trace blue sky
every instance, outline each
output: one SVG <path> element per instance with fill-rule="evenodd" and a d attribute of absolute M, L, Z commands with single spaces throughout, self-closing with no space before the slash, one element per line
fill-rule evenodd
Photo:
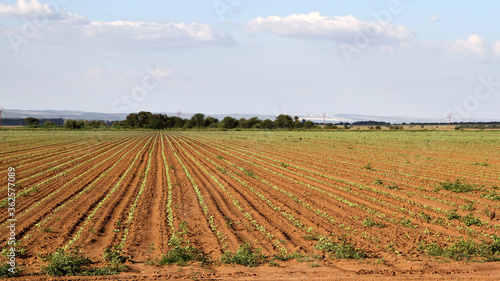
<path fill-rule="evenodd" d="M 202 112 L 208 114 L 242 113 L 268 114 L 317 115 L 324 111 L 330 114 L 353 114 L 444 118 L 451 112 L 457 119 L 480 118 L 499 120 L 500 90 L 500 34 L 499 1 L 396 1 L 298 1 L 220 0 L 176 1 L 154 0 L 135 1 L 51 0 L 0 0 L 0 49 L 1 53 L 0 80 L 0 106 L 12 109 L 61 109 L 101 112 L 137 112 L 141 110 L 156 112 Z"/>

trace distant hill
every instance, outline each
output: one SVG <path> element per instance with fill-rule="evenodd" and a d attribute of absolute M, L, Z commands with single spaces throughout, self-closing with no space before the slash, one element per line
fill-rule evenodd
<path fill-rule="evenodd" d="M 4 118 L 23 118 L 30 117 L 51 119 L 52 118 L 57 118 L 81 120 L 94 120 L 111 121 L 124 120 L 129 113 L 104 113 L 64 110 L 30 110 L 4 109 L 2 116 Z M 326 115 L 324 120 L 328 123 L 348 122 L 350 123 L 358 121 L 379 121 L 388 122 L 393 124 L 406 122 L 407 123 L 444 123 L 448 122 L 448 117 L 438 118 L 425 118 L 409 117 L 387 116 L 360 115 L 350 114 L 337 114 L 335 115 Z M 229 113 L 227 114 L 204 114 L 222 120 L 225 116 L 230 116 L 237 119 L 242 118 L 248 119 L 255 116 L 262 120 L 267 119 L 275 120 L 276 115 L 246 114 Z M 297 115 L 302 119 L 310 120 L 318 123 L 322 123 L 323 119 L 322 115 Z M 467 118 L 469 119 L 453 120 L 451 122 L 486 122 L 495 120 L 476 118 Z M 181 118 L 189 118 L 195 113 L 181 113 Z M 177 116 L 177 112 L 160 112 L 169 116 Z M 294 118 L 295 114 L 287 113 L 283 113 L 293 116 Z"/>

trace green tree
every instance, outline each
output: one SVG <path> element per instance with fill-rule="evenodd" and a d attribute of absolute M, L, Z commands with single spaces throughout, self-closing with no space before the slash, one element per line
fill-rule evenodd
<path fill-rule="evenodd" d="M 310 129 L 314 127 L 314 123 L 312 121 L 308 120 L 304 123 L 304 127 L 307 129 Z"/>
<path fill-rule="evenodd" d="M 174 117 L 175 121 L 174 120 L 173 128 L 182 128 L 184 125 L 186 121 L 187 120 L 178 117 Z"/>
<path fill-rule="evenodd" d="M 275 126 L 272 120 L 268 119 L 267 119 L 263 120 L 263 121 L 259 123 L 260 127 L 260 128 L 265 129 L 274 129 L 275 127 Z"/>
<path fill-rule="evenodd" d="M 34 126 L 39 124 L 39 120 L 36 118 L 32 117 L 28 117 L 25 119 L 25 123 L 30 126 Z"/>
<path fill-rule="evenodd" d="M 209 127 L 216 128 L 219 122 L 219 119 L 209 116 L 205 118 L 204 118 L 202 123 L 202 127 L 206 128 Z"/>
<path fill-rule="evenodd" d="M 142 111 L 137 114 L 138 120 L 138 126 L 142 128 L 143 127 L 147 127 L 150 123 L 151 115 L 153 114 L 150 112 Z"/>
<path fill-rule="evenodd" d="M 219 127 L 221 128 L 228 129 L 232 129 L 237 127 L 238 125 L 238 121 L 232 117 L 228 116 L 227 116 L 219 123 Z"/>
<path fill-rule="evenodd" d="M 292 128 L 293 122 L 292 116 L 288 115 L 281 114 L 275 119 L 274 123 L 277 128 Z"/>
<path fill-rule="evenodd" d="M 138 115 L 135 113 L 130 113 L 132 114 L 128 114 L 125 121 L 125 125 L 130 127 L 134 127 L 138 126 L 139 120 Z"/>
<path fill-rule="evenodd" d="M 197 113 L 193 115 L 190 120 L 192 123 L 194 127 L 201 128 L 203 126 L 203 122 L 205 117 L 205 115 L 201 113 Z"/>
<path fill-rule="evenodd" d="M 249 128 L 253 128 L 262 121 L 257 117 L 253 117 L 247 120 L 248 129 Z"/>
<path fill-rule="evenodd" d="M 44 124 L 44 126 L 54 126 L 55 124 L 55 123 L 50 121 L 46 121 Z"/>
<path fill-rule="evenodd" d="M 87 126 L 92 127 L 96 127 L 107 126 L 106 123 L 105 123 L 101 121 L 93 120 L 89 122 Z"/>
<path fill-rule="evenodd" d="M 85 126 L 85 122 L 82 120 L 76 121 L 78 120 L 67 119 L 64 123 L 64 127 L 70 129 L 79 129 L 84 127 Z"/>

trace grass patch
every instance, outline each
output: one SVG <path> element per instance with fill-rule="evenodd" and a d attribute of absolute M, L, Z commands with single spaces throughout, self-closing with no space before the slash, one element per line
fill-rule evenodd
<path fill-rule="evenodd" d="M 78 249 L 75 249 L 70 252 L 65 253 L 63 249 L 58 249 L 55 253 L 48 255 L 44 260 L 50 263 L 46 266 L 42 266 L 42 272 L 51 276 L 86 276 L 109 275 L 113 275 L 117 274 L 125 269 L 125 267 L 117 264 L 108 267 L 100 268 L 90 268 L 91 260 L 84 257 Z"/>
<path fill-rule="evenodd" d="M 326 252 L 331 255 L 335 255 L 336 258 L 343 259 L 359 259 L 366 258 L 367 254 L 359 249 L 356 249 L 353 245 L 348 242 L 344 240 L 338 241 L 340 242 L 335 242 L 332 238 L 328 237 L 322 237 L 319 241 L 315 248 L 319 250 L 322 250 Z"/>
<path fill-rule="evenodd" d="M 497 194 L 497 193 L 493 191 L 489 193 L 485 193 L 481 194 L 481 197 L 489 199 L 493 201 L 500 201 L 500 195 Z"/>
<path fill-rule="evenodd" d="M 386 186 L 387 188 L 392 190 L 393 189 L 398 189 L 398 186 L 396 184 L 393 184 Z"/>
<path fill-rule="evenodd" d="M 273 255 L 273 256 L 272 260 L 276 260 L 285 261 L 293 259 L 297 259 L 298 260 L 302 258 L 304 256 L 295 251 L 294 253 L 290 254 L 289 255 L 286 248 L 281 248 L 280 251 L 282 251 L 278 254 Z"/>
<path fill-rule="evenodd" d="M 475 225 L 481 225 L 483 224 L 481 220 L 478 218 L 474 217 L 473 213 L 469 213 L 469 214 L 461 219 L 462 222 L 468 226 Z"/>
<path fill-rule="evenodd" d="M 256 178 L 255 174 L 252 172 L 246 169 L 243 169 L 244 174 L 250 177 Z"/>
<path fill-rule="evenodd" d="M 13 245 L 8 245 L 2 249 L 1 254 L 3 256 L 7 258 L 7 255 L 11 253 L 10 249 L 12 248 L 16 248 L 15 249 L 14 253 L 16 258 L 23 258 L 27 257 L 27 253 L 28 251 L 25 247 L 19 246 L 19 241 Z"/>
<path fill-rule="evenodd" d="M 469 203 L 470 204 L 460 206 L 461 209 L 464 210 L 468 211 L 472 211 L 476 210 L 476 207 L 474 206 L 474 202 L 473 202 Z"/>
<path fill-rule="evenodd" d="M 238 264 L 250 267 L 254 267 L 265 261 L 265 256 L 261 253 L 261 249 L 252 247 L 249 242 L 241 245 L 237 248 L 239 249 L 234 253 L 228 250 L 225 252 L 221 258 L 222 262 L 226 264 Z"/>
<path fill-rule="evenodd" d="M 430 215 L 423 212 L 420 212 L 419 215 L 420 218 L 424 221 L 428 223 L 432 221 L 432 217 Z"/>
<path fill-rule="evenodd" d="M 374 227 L 383 228 L 386 226 L 385 224 L 381 222 L 377 222 L 373 221 L 370 217 L 368 217 L 362 222 L 364 226 L 371 227 L 376 226 Z"/>
<path fill-rule="evenodd" d="M 129 259 L 131 258 L 129 257 L 123 256 L 124 252 L 123 251 L 119 245 L 117 245 L 112 248 L 108 249 L 105 249 L 103 255 L 103 259 L 107 262 L 112 265 L 117 266 L 121 265 Z"/>
<path fill-rule="evenodd" d="M 459 221 L 462 217 L 458 214 L 456 213 L 457 211 L 457 209 L 453 209 L 449 211 L 447 218 L 448 220 L 452 220 L 459 219 Z"/>
<path fill-rule="evenodd" d="M 318 234 L 313 233 L 309 233 L 301 237 L 304 238 L 305 240 L 314 241 L 312 240 L 316 241 L 320 240 L 321 236 Z"/>
<path fill-rule="evenodd" d="M 171 249 L 167 254 L 162 256 L 158 263 L 161 265 L 169 265 L 173 264 L 180 265 L 184 265 L 189 262 L 194 261 L 199 261 L 204 263 L 206 259 L 201 252 L 197 250 L 194 246 L 188 244 L 184 246 L 178 245 Z"/>
<path fill-rule="evenodd" d="M 66 254 L 63 249 L 58 249 L 55 253 L 48 255 L 44 260 L 49 262 L 49 265 L 41 267 L 43 272 L 51 276 L 63 276 L 80 275 L 84 275 L 88 269 L 85 267 L 91 263 L 90 259 L 83 257 L 79 250 L 76 249 Z"/>
<path fill-rule="evenodd" d="M 477 189 L 477 187 L 471 184 L 463 183 L 458 179 L 454 182 L 449 181 L 441 183 L 436 189 L 438 191 L 442 189 L 457 193 L 464 193 L 472 191 Z"/>
<path fill-rule="evenodd" d="M 444 247 L 439 246 L 437 243 L 433 243 L 427 244 L 424 242 L 418 245 L 417 250 L 424 251 L 429 255 L 436 256 L 442 256 L 454 260 L 469 260 L 475 258 L 482 257 L 484 261 L 500 261 L 500 237 L 494 235 L 491 242 L 483 241 L 479 243 L 472 240 L 466 240 L 462 239 Z"/>
<path fill-rule="evenodd" d="M 0 278 L 9 277 L 16 277 L 21 275 L 22 270 L 18 269 L 17 266 L 14 270 L 8 263 L 5 263 L 0 266 Z"/>

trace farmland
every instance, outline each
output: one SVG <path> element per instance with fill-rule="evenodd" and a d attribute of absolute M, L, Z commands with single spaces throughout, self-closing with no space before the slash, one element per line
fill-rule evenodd
<path fill-rule="evenodd" d="M 500 204 L 500 135 L 498 131 L 239 131 L 24 131 L 6 130 L 0 132 L 1 175 L 0 246 L 8 242 L 9 207 L 7 197 L 8 167 L 16 170 L 16 194 L 15 203 L 17 263 L 26 270 L 22 274 L 46 275 L 50 258 L 55 253 L 76 253 L 91 260 L 87 268 L 102 268 L 123 263 L 127 268 L 117 276 L 152 274 L 163 277 L 178 274 L 175 256 L 180 251 L 188 257 L 182 265 L 200 266 L 206 277 L 220 278 L 236 276 L 238 272 L 248 273 L 247 268 L 233 273 L 233 264 L 256 266 L 256 270 L 273 272 L 284 267 L 305 267 L 304 271 L 324 272 L 349 271 L 354 275 L 363 273 L 388 274 L 470 274 L 473 265 L 464 270 L 463 262 L 477 261 L 485 267 L 497 266 L 500 259 L 500 209 L 496 211 L 497 218 L 489 219 Z M 245 252 L 251 259 L 242 262 L 238 259 Z"/>

